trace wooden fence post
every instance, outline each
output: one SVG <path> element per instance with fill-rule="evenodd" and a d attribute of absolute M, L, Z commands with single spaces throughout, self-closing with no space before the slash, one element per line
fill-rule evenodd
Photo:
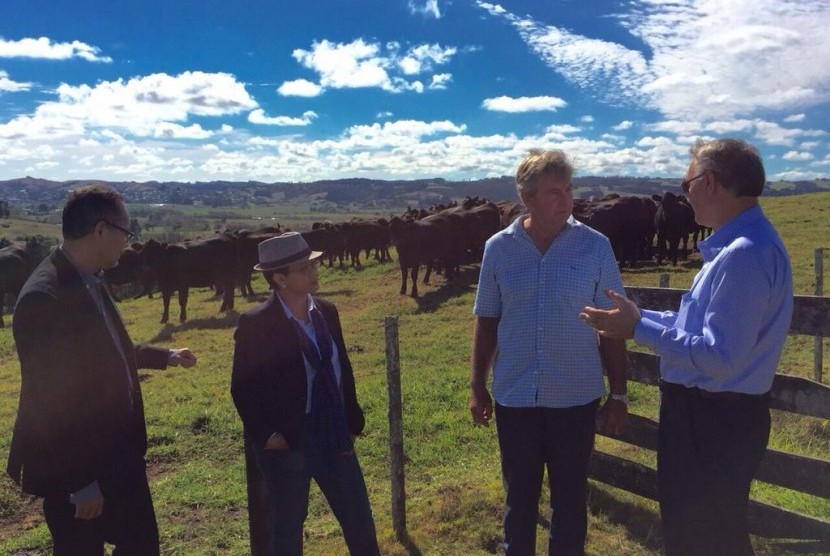
<path fill-rule="evenodd" d="M 270 526 L 267 487 L 256 463 L 249 435 L 244 433 L 244 446 L 246 469 L 250 544 L 252 556 L 267 556 L 271 555 Z"/>
<path fill-rule="evenodd" d="M 404 543 L 408 537 L 406 523 L 406 508 L 403 436 L 402 403 L 400 376 L 400 366 L 398 332 L 398 316 L 386 316 L 385 324 L 388 403 L 389 437 L 390 446 L 392 519 L 393 529 L 397 539 Z"/>
<path fill-rule="evenodd" d="M 815 291 L 815 295 L 819 297 L 823 296 L 823 268 L 824 248 L 816 248 L 814 252 Z M 814 380 L 817 382 L 822 382 L 823 368 L 823 337 L 819 335 L 814 337 Z"/>
<path fill-rule="evenodd" d="M 659 286 L 657 287 L 664 288 L 669 288 L 670 280 L 670 275 L 667 273 L 661 273 L 659 276 Z"/>

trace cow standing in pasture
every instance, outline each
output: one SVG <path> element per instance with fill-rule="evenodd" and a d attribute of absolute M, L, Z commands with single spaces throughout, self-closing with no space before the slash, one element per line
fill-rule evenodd
<path fill-rule="evenodd" d="M 336 225 L 331 223 L 315 223 L 312 230 L 307 232 L 302 232 L 303 239 L 306 241 L 312 250 L 323 252 L 323 258 L 328 261 L 328 267 L 333 268 L 335 259 L 339 259 L 339 267 L 342 271 L 344 267 L 344 258 L 346 250 L 346 243 L 340 225 Z"/>
<path fill-rule="evenodd" d="M 693 209 L 683 196 L 667 191 L 662 196 L 656 195 L 652 197 L 658 204 L 654 219 L 657 236 L 655 256 L 658 264 L 661 264 L 664 258 L 670 259 L 673 266 L 676 266 L 681 242 L 683 243 L 682 253 L 681 257 L 685 260 L 688 253 L 688 239 L 690 234 L 694 232 L 697 227 Z"/>
<path fill-rule="evenodd" d="M 143 251 L 143 244 L 139 243 L 134 243 L 124 249 L 118 259 L 118 263 L 115 267 L 105 270 L 105 276 L 108 284 L 113 285 L 125 285 L 139 283 L 142 289 L 139 294 L 134 297 L 138 298 L 146 294 L 150 298 L 152 298 L 152 292 L 155 285 L 155 279 L 151 267 L 147 264 Z"/>
<path fill-rule="evenodd" d="M 169 303 L 173 292 L 178 291 L 180 310 L 180 321 L 187 321 L 186 309 L 190 287 L 216 287 L 222 290 L 223 299 L 220 311 L 231 311 L 234 307 L 234 290 L 236 274 L 236 241 L 224 234 L 213 238 L 195 240 L 169 244 L 150 240 L 145 243 L 144 251 L 147 262 L 153 270 L 163 299 L 163 313 L 160 323 L 169 322 Z"/>
<path fill-rule="evenodd" d="M 46 247 L 36 239 L 31 239 L 24 242 L 16 242 L 0 249 L 0 328 L 5 326 L 2 316 L 5 294 L 9 293 L 17 296 L 31 272 L 37 264 L 46 254 Z"/>
<path fill-rule="evenodd" d="M 652 200 L 637 196 L 628 196 L 612 195 L 596 200 L 574 200 L 574 218 L 605 235 L 610 241 L 618 262 L 622 268 L 628 263 L 631 267 L 635 266 L 643 251 L 643 246 L 651 242 L 654 235 L 654 216 L 656 209 Z"/>
<path fill-rule="evenodd" d="M 231 236 L 235 242 L 236 246 L 235 279 L 235 283 L 240 289 L 240 296 L 250 296 L 254 295 L 252 283 L 253 268 L 258 259 L 258 247 L 261 242 L 279 235 L 282 230 L 278 227 L 265 227 L 253 229 L 242 229 Z M 217 294 L 224 294 L 224 292 L 217 291 Z"/>

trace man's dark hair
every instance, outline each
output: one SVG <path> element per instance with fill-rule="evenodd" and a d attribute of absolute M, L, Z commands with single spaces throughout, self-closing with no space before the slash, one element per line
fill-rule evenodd
<path fill-rule="evenodd" d="M 90 233 L 98 222 L 118 218 L 123 212 L 122 205 L 124 201 L 122 196 L 117 192 L 103 185 L 91 185 L 78 188 L 71 192 L 63 210 L 62 219 L 62 234 L 65 239 L 79 239 Z"/>

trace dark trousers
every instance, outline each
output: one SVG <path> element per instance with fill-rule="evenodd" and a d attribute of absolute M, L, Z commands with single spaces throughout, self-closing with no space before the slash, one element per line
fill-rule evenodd
<path fill-rule="evenodd" d="M 157 556 L 159 552 L 159 537 L 155 514 L 146 475 L 145 461 L 142 457 L 125 457 L 98 479 L 104 499 L 103 514 L 94 520 L 82 520 L 74 518 L 75 506 L 69 502 L 67 496 L 45 497 L 43 504 L 44 515 L 53 540 L 54 556 L 103 556 L 105 542 L 115 545 L 113 556 Z"/>
<path fill-rule="evenodd" d="M 506 497 L 504 517 L 504 548 L 507 556 L 531 556 L 535 554 L 536 529 L 544 470 L 547 466 L 550 492 L 551 522 L 548 549 L 550 555 L 583 555 L 587 531 L 587 469 L 594 441 L 596 412 L 599 399 L 585 405 L 567 408 L 511 408 L 496 404 L 496 419 Z"/>
<path fill-rule="evenodd" d="M 741 556 L 754 554 L 747 528 L 746 516 L 750 485 L 767 445 L 770 428 L 768 397 L 733 394 L 712 394 L 671 384 L 663 384 L 661 398 L 658 455 L 658 486 L 666 556 Z"/>
<path fill-rule="evenodd" d="M 311 476 L 308 472 L 304 450 L 300 449 L 282 450 L 266 450 L 259 446 L 254 446 L 254 453 L 268 490 L 272 535 L 272 556 L 301 556 L 303 552 L 303 525 L 308 513 L 308 502 Z M 350 554 L 354 556 L 379 556 L 375 526 L 361 468 L 354 452 L 343 455 L 337 455 L 324 458 L 322 470 L 313 475 L 340 525 Z"/>

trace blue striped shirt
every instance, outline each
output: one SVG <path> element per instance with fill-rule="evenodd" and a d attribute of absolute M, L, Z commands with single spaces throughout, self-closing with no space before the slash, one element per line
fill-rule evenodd
<path fill-rule="evenodd" d="M 790 325 L 793 307 L 792 274 L 788 254 L 779 236 L 758 205 L 733 219 L 699 245 L 705 263 L 694 280 L 690 291 L 683 296 L 678 313 L 642 310 L 642 318 L 635 329 L 634 340 L 661 355 L 661 375 L 665 381 L 714 392 L 735 392 L 759 395 L 770 390 Z"/>
<path fill-rule="evenodd" d="M 520 217 L 509 227 L 490 238 L 486 243 L 473 312 L 479 317 L 498 317 L 497 350 L 493 372 L 492 394 L 499 404 L 511 407 L 570 407 L 588 403 L 604 394 L 605 388 L 596 332 L 577 317 L 585 305 L 609 308 L 614 304 L 602 293 L 609 288 L 622 293 L 623 287 L 616 261 L 608 239 L 597 231 L 576 221 L 571 217 L 545 253 L 541 254 L 523 227 L 524 217 Z"/>

